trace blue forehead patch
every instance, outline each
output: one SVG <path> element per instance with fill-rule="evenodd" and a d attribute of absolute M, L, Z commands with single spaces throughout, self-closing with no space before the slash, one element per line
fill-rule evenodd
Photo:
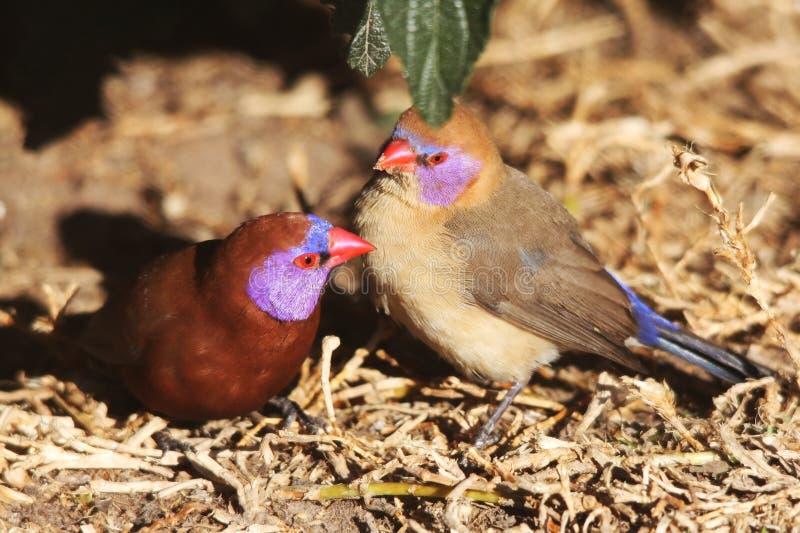
<path fill-rule="evenodd" d="M 328 247 L 328 233 L 334 226 L 327 221 L 312 214 L 308 214 L 307 217 L 312 224 L 307 231 L 306 238 L 303 243 L 299 248 L 304 251 L 309 252 L 320 252 L 327 251 Z"/>
<path fill-rule="evenodd" d="M 425 154 L 430 155 L 435 153 L 448 151 L 446 147 L 437 145 L 436 144 L 423 142 L 418 136 L 412 134 L 400 126 L 397 126 L 394 131 L 392 137 L 393 139 L 400 138 L 408 140 L 416 150 L 418 154 Z"/>

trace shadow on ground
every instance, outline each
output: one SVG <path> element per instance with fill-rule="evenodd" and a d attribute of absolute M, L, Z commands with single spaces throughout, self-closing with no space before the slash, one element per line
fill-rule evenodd
<path fill-rule="evenodd" d="M 290 81 L 301 74 L 314 71 L 328 77 L 334 89 L 351 84 L 355 77 L 347 68 L 343 59 L 343 39 L 331 33 L 329 8 L 314 0 L 272 2 L 263 0 L 187 2 L 163 2 L 126 0 L 115 2 L 93 0 L 79 4 L 52 2 L 6 2 L 0 7 L 0 98 L 9 99 L 21 107 L 26 118 L 26 147 L 37 148 L 72 129 L 86 119 L 102 114 L 100 79 L 114 71 L 118 62 L 142 53 L 160 56 L 179 56 L 206 50 L 237 51 L 279 66 Z"/>
<path fill-rule="evenodd" d="M 177 250 L 191 243 L 188 239 L 157 229 L 138 216 L 127 213 L 109 213 L 94 209 L 80 209 L 63 216 L 58 222 L 59 237 L 68 261 L 87 263 L 102 273 L 106 290 L 114 290 L 131 279 L 151 260 L 163 254 Z"/>

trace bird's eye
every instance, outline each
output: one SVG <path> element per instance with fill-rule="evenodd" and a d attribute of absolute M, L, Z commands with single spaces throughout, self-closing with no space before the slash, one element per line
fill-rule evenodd
<path fill-rule="evenodd" d="M 305 269 L 309 269 L 317 267 L 320 263 L 320 253 L 306 253 L 296 257 L 294 260 L 294 264 L 300 268 Z"/>
<path fill-rule="evenodd" d="M 440 152 L 429 156 L 428 161 L 429 165 L 439 165 L 447 160 L 448 154 L 444 152 Z"/>

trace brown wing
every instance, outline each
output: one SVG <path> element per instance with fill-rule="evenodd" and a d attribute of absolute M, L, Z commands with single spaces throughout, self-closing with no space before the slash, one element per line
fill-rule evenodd
<path fill-rule="evenodd" d="M 186 321 L 191 301 L 196 296 L 197 282 L 196 272 L 203 269 L 209 257 L 217 247 L 220 241 L 207 241 L 159 258 L 148 264 L 128 288 L 110 296 L 105 305 L 93 316 L 81 341 L 82 346 L 97 360 L 114 365 L 124 365 L 135 364 L 141 357 L 147 343 L 161 333 Z"/>
<path fill-rule="evenodd" d="M 457 248 L 468 255 L 468 291 L 476 303 L 496 315 L 552 341 L 563 349 L 597 353 L 640 372 L 643 368 L 624 346 L 625 338 L 636 336 L 637 327 L 631 314 L 627 296 L 601 265 L 579 233 L 576 222 L 560 203 L 519 171 L 506 166 L 506 176 L 487 204 L 459 209 L 447 224 L 448 231 L 463 244 Z"/>

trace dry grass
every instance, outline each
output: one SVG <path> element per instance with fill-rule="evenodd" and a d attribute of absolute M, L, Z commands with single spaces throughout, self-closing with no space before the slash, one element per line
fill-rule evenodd
<path fill-rule="evenodd" d="M 800 524 L 800 398 L 795 387 L 800 361 L 800 38 L 800 13 L 791 1 L 710 0 L 690 14 L 657 14 L 645 0 L 616 0 L 609 5 L 571 1 L 505 0 L 498 10 L 494 39 L 478 68 L 465 100 L 485 117 L 509 162 L 524 169 L 568 205 L 603 261 L 669 316 L 783 374 L 784 380 L 762 379 L 721 390 L 700 378 L 662 369 L 659 379 L 620 376 L 582 358 L 541 371 L 503 419 L 504 438 L 482 453 L 464 444 L 500 394 L 454 377 L 433 377 L 410 364 L 418 345 L 357 348 L 372 332 L 340 315 L 326 324 L 321 357 L 308 360 L 291 397 L 310 413 L 329 420 L 327 432 L 311 436 L 277 418 L 245 417 L 186 428 L 143 412 L 120 416 L 64 377 L 19 374 L 0 391 L 0 524 L 27 530 L 428 531 L 514 530 L 585 531 L 647 530 L 666 531 L 788 530 Z M 285 88 L 272 79 L 277 73 L 238 57 L 202 56 L 191 61 L 135 59 L 105 86 L 108 118 L 91 123 L 43 153 L 19 155 L 28 168 L 48 169 L 46 158 L 58 160 L 91 183 L 129 172 L 106 182 L 122 191 L 143 180 L 160 191 L 155 215 L 131 199 L 128 208 L 194 238 L 220 233 L 245 214 L 298 205 L 292 195 L 279 201 L 261 195 L 260 175 L 271 158 L 267 149 L 244 138 L 264 116 L 296 136 L 286 146 L 285 190 L 294 184 L 319 213 L 342 220 L 386 128 L 371 121 L 363 103 L 347 92 L 334 98 L 320 78 L 307 78 Z M 39 350 L 63 350 L 49 336 L 65 309 L 88 309 L 100 303 L 97 272 L 53 259 L 44 265 L 26 262 L 23 251 L 3 249 L 2 296 L 32 294 L 43 304 L 36 318 L 24 321 L 8 308 L 0 317 L 5 328 L 50 341 L 34 345 Z M 245 163 L 228 206 L 206 201 L 201 185 L 178 179 L 181 162 L 158 146 L 236 131 Z M 381 113 L 396 113 L 407 103 L 395 68 L 367 82 L 370 104 Z M 311 143 L 333 145 L 338 152 L 368 151 L 364 157 L 337 166 L 336 187 L 323 183 Z M 169 79 L 179 111 L 167 113 L 151 96 L 135 100 L 132 88 L 142 76 Z M 0 104 L 0 139 L 20 136 L 19 116 Z M 162 452 L 165 435 L 188 446 Z"/>

